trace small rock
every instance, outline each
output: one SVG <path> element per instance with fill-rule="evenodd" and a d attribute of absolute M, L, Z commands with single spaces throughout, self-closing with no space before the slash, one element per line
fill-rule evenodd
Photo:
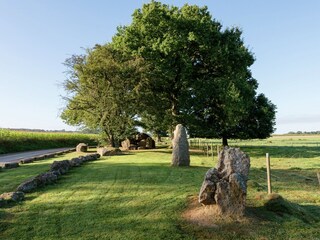
<path fill-rule="evenodd" d="M 40 187 L 38 186 L 43 186 L 49 184 L 55 183 L 58 179 L 58 176 L 52 172 L 47 172 L 40 174 L 35 177 L 35 179 L 37 182 L 37 186 Z"/>
<path fill-rule="evenodd" d="M 19 191 L 26 193 L 30 192 L 37 188 L 38 186 L 38 181 L 34 178 L 30 178 L 32 179 L 29 179 L 19 185 L 16 190 Z"/>
<path fill-rule="evenodd" d="M 23 200 L 24 200 L 24 193 L 20 191 L 16 191 L 18 192 L 10 192 L 4 193 L 0 195 L 0 199 L 3 199 L 8 202 L 19 202 Z"/>
<path fill-rule="evenodd" d="M 79 158 L 73 158 L 70 160 L 69 161 L 71 167 L 76 167 L 81 166 L 81 165 L 83 162 L 83 160 Z"/>
<path fill-rule="evenodd" d="M 100 156 L 105 156 L 109 153 L 107 152 L 111 152 L 106 148 L 99 148 L 98 147 L 97 152 Z M 128 148 L 125 150 L 129 150 L 129 146 Z M 130 142 L 129 143 L 130 145 Z M 123 145 L 122 146 L 123 148 Z"/>
<path fill-rule="evenodd" d="M 76 147 L 76 152 L 87 152 L 88 148 L 88 145 L 84 143 L 79 143 Z"/>
<path fill-rule="evenodd" d="M 69 160 L 63 160 L 61 161 L 55 161 L 51 164 L 50 171 L 56 171 L 60 173 L 60 175 L 62 175 L 66 173 L 69 169 L 71 167 L 70 164 Z"/>
<path fill-rule="evenodd" d="M 13 162 L 9 162 L 5 163 L 0 163 L 0 167 L 7 169 L 15 168 L 19 167 L 19 163 Z"/>
<path fill-rule="evenodd" d="M 21 165 L 22 164 L 31 163 L 34 161 L 34 158 L 26 158 L 28 159 L 24 159 L 20 160 Z"/>

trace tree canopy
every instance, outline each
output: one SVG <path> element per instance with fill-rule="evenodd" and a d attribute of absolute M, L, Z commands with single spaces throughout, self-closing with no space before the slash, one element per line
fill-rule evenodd
<path fill-rule="evenodd" d="M 139 58 L 132 59 L 123 57 L 119 52 L 113 49 L 109 45 L 101 46 L 97 45 L 94 49 L 88 51 L 86 55 L 80 56 L 73 56 L 65 61 L 68 68 L 68 78 L 64 83 L 64 87 L 71 95 L 66 98 L 67 105 L 61 116 L 68 124 L 75 125 L 84 125 L 94 129 L 98 129 L 101 133 L 113 146 L 117 144 L 119 140 L 131 133 L 134 126 L 135 108 L 134 110 L 136 92 L 139 61 Z"/>
<path fill-rule="evenodd" d="M 96 88 L 97 94 L 93 101 L 87 99 L 89 95 L 85 94 L 86 103 L 101 106 L 97 117 L 92 119 L 74 106 L 80 104 L 84 101 L 80 91 L 69 99 L 68 106 L 62 115 L 68 123 L 82 123 L 98 126 L 102 129 L 108 128 L 120 139 L 125 133 L 125 128 L 132 125 L 134 118 L 139 116 L 148 128 L 158 132 L 167 129 L 172 129 L 178 122 L 186 126 L 191 136 L 204 137 L 222 137 L 224 146 L 229 138 L 266 138 L 274 131 L 275 117 L 275 106 L 263 94 L 257 95 L 258 82 L 252 77 L 250 69 L 255 60 L 253 55 L 244 44 L 241 30 L 237 28 L 228 28 L 223 30 L 220 23 L 213 19 L 206 7 L 191 6 L 187 4 L 180 8 L 153 1 L 134 12 L 132 22 L 128 26 L 120 27 L 110 43 L 92 50 L 78 63 L 79 57 L 72 59 L 77 63 L 70 66 L 76 76 L 76 81 L 67 82 L 66 86 L 73 86 L 75 82 L 89 86 L 96 81 L 101 85 Z M 83 86 L 85 92 L 88 86 Z"/>

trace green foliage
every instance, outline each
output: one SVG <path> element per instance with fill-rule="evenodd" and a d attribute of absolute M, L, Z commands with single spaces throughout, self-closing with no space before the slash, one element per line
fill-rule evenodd
<path fill-rule="evenodd" d="M 139 64 L 139 59 L 126 58 L 119 52 L 113 49 L 109 45 L 101 46 L 97 45 L 94 49 L 88 50 L 87 55 L 81 56 L 74 56 L 66 60 L 66 64 L 69 69 L 68 78 L 64 83 L 64 87 L 71 96 L 65 98 L 67 101 L 67 105 L 61 116 L 67 124 L 76 125 L 83 125 L 90 128 L 99 130 L 102 136 L 113 146 L 118 143 L 120 139 L 128 135 L 133 129 L 134 118 L 136 113 L 133 108 L 135 101 L 135 96 L 137 91 L 136 86 L 137 71 Z"/>
<path fill-rule="evenodd" d="M 213 19 L 206 7 L 184 5 L 180 8 L 170 6 L 153 1 L 134 12 L 132 23 L 126 27 L 120 28 L 112 43 L 114 47 L 132 56 L 143 58 L 147 70 L 144 75 L 142 95 L 152 97 L 144 97 L 141 101 L 147 114 L 156 116 L 156 120 L 161 115 L 164 119 L 169 129 L 178 122 L 186 125 L 191 135 L 199 137 L 216 137 L 223 138 L 225 145 L 228 138 L 238 138 L 243 139 L 268 137 L 274 131 L 275 107 L 264 95 L 256 96 L 257 82 L 251 75 L 249 68 L 254 62 L 253 54 L 245 47 L 241 36 L 242 32 L 237 28 L 221 30 L 221 24 Z"/>
<path fill-rule="evenodd" d="M 14 131 L 10 130 L 0 129 L 0 154 L 16 152 L 34 150 L 48 149 L 52 148 L 69 147 L 75 147 L 78 143 L 82 142 L 87 143 L 90 145 L 97 145 L 97 135 L 92 134 L 70 133 L 59 133 L 37 132 Z"/>

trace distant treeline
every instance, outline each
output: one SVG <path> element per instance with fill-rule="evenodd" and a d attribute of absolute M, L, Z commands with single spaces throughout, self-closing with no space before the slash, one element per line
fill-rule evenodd
<path fill-rule="evenodd" d="M 35 129 L 19 128 L 2 128 L 2 129 L 14 131 L 32 132 L 61 132 L 70 133 L 79 132 L 77 131 L 66 131 L 65 129 L 59 130 L 49 130 L 39 129 Z"/>
<path fill-rule="evenodd" d="M 308 132 L 304 131 L 303 133 L 303 131 L 299 131 L 295 132 L 292 131 L 287 134 L 311 134 L 309 135 L 314 134 L 320 134 L 320 131 L 312 131 Z"/>

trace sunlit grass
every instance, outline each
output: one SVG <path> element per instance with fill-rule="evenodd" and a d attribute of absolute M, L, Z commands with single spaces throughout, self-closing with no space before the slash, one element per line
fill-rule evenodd
<path fill-rule="evenodd" d="M 200 150 L 192 151 L 191 160 L 191 167 L 170 167 L 171 157 L 170 150 L 164 148 L 153 151 L 135 151 L 121 156 L 104 157 L 97 161 L 86 163 L 82 167 L 74 168 L 60 179 L 57 184 L 44 187 L 33 193 L 27 195 L 26 202 L 7 208 L 0 209 L 0 239 L 7 239 L 304 239 L 318 239 L 320 226 L 320 190 L 316 175 L 320 160 L 320 152 L 312 148 L 288 147 L 284 149 L 277 146 L 270 148 L 262 148 L 243 145 L 242 149 L 251 156 L 251 167 L 248 184 L 247 208 L 249 220 L 237 221 L 222 221 L 214 228 L 209 228 L 193 225 L 183 220 L 181 214 L 187 206 L 189 199 L 197 196 L 205 173 L 209 168 L 215 166 L 216 162 L 209 158 Z M 281 216 L 266 210 L 263 206 L 263 201 L 256 199 L 258 195 L 266 192 L 265 154 L 266 150 L 271 154 L 272 182 L 274 191 L 293 203 L 298 204 L 307 214 L 306 218 L 311 217 L 309 222 L 294 216 L 285 215 Z M 13 190 L 18 181 L 47 169 L 53 159 L 27 165 L 16 169 L 0 171 L 0 185 L 2 190 Z M 62 159 L 70 159 L 73 155 L 67 155 Z M 16 182 L 10 186 L 5 187 L 1 185 Z"/>

